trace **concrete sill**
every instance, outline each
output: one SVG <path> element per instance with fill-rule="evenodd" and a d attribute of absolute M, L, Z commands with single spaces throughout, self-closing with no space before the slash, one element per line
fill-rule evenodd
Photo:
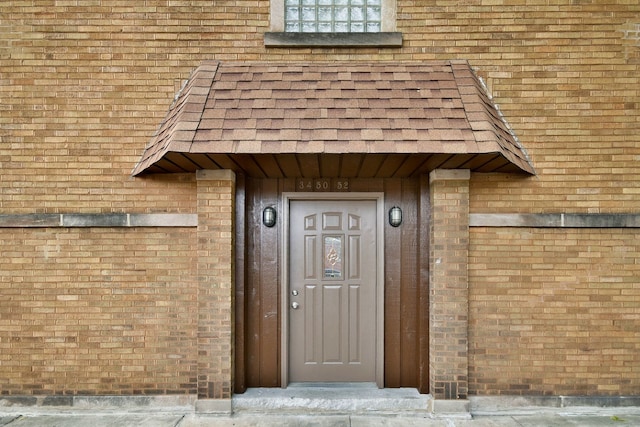
<path fill-rule="evenodd" d="M 398 32 L 362 33 L 297 33 L 275 32 L 266 32 L 264 38 L 264 43 L 266 47 L 369 47 L 373 46 L 380 47 L 402 47 L 402 33 Z"/>

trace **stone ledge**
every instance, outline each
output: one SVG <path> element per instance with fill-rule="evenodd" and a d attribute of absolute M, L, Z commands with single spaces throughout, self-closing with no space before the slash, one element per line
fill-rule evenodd
<path fill-rule="evenodd" d="M 129 214 L 129 225 L 132 227 L 197 227 L 198 223 L 198 219 L 197 214 Z"/>
<path fill-rule="evenodd" d="M 62 223 L 62 219 L 60 214 L 0 214 L 0 228 L 20 228 L 43 227 L 59 227 Z"/>
<path fill-rule="evenodd" d="M 470 216 L 470 221 L 469 225 L 472 227 L 520 227 L 543 228 L 640 228 L 640 214 L 567 214 L 563 213 L 541 214 L 494 214 L 472 213 Z"/>
<path fill-rule="evenodd" d="M 117 213 L 91 214 L 75 213 L 67 214 L 0 214 L 0 228 L 50 228 L 61 227 L 65 228 L 88 227 L 109 227 L 113 228 L 128 227 L 197 227 L 198 221 L 197 214 L 139 214 Z"/>
<path fill-rule="evenodd" d="M 127 214 L 62 214 L 62 227 L 123 227 L 127 226 Z"/>
<path fill-rule="evenodd" d="M 401 47 L 403 42 L 401 32 L 357 33 L 300 33 L 278 32 L 267 32 L 264 36 L 264 43 L 266 47 L 306 47 L 315 46 L 324 47 L 328 46 L 341 47 L 364 47 L 368 46 L 387 47 Z"/>

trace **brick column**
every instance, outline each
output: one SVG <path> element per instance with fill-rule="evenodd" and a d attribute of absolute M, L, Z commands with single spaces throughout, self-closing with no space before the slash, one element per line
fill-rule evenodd
<path fill-rule="evenodd" d="M 467 270 L 469 239 L 469 186 L 470 172 L 466 170 L 434 170 L 430 175 L 430 196 L 432 213 L 430 227 L 430 301 L 429 306 L 430 330 L 430 391 L 435 399 L 467 399 L 468 387 L 468 276 Z"/>
<path fill-rule="evenodd" d="M 197 231 L 198 249 L 198 368 L 197 376 L 198 386 L 198 410 L 205 412 L 229 412 L 231 408 L 231 399 L 233 379 L 233 320 L 234 224 L 235 174 L 227 170 L 202 170 L 197 172 L 197 203 L 198 225 Z M 207 401 L 202 399 L 218 399 Z"/>

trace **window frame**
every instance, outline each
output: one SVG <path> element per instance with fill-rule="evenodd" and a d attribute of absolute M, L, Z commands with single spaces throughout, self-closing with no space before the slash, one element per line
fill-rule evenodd
<path fill-rule="evenodd" d="M 265 34 L 265 46 L 367 46 L 377 46 L 400 47 L 402 43 L 402 34 L 396 31 L 396 20 L 397 16 L 396 5 L 396 0 L 381 0 L 381 32 L 337 33 L 319 33 L 285 32 L 285 0 L 270 0 L 270 31 Z"/>

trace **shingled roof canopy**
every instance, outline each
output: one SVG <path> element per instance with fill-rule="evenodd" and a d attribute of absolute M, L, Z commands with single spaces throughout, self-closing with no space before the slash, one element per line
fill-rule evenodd
<path fill-rule="evenodd" d="M 229 169 L 256 177 L 412 177 L 440 168 L 463 168 L 481 172 L 520 172 L 533 174 L 534 170 L 516 139 L 490 99 L 483 86 L 466 61 L 445 61 L 422 63 L 310 63 L 301 64 L 247 63 L 224 63 L 209 61 L 197 68 L 178 96 L 133 171 L 133 175 L 150 173 L 191 172 L 200 169 Z"/>

